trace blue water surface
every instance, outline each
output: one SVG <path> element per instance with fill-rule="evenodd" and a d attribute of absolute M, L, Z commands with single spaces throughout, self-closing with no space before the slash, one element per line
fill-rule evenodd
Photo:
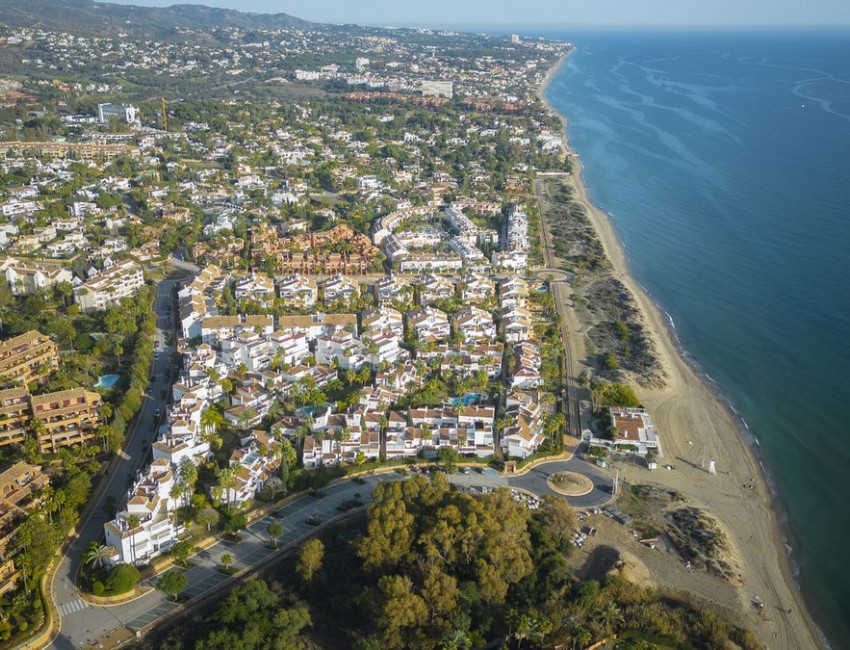
<path fill-rule="evenodd" d="M 592 200 L 611 215 L 637 278 L 672 317 L 683 346 L 726 393 L 758 438 L 761 452 L 788 515 L 805 595 L 817 620 L 838 648 L 850 637 L 850 566 L 841 553 L 850 534 L 850 425 L 842 410 L 850 399 L 850 31 L 813 32 L 697 32 L 560 34 L 578 46 L 548 90 L 549 101 L 569 119 L 568 137 L 582 159 Z"/>

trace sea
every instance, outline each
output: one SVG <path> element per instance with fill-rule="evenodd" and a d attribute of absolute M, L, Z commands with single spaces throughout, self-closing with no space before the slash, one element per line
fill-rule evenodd
<path fill-rule="evenodd" d="M 552 106 L 568 119 L 568 140 L 580 156 L 592 200 L 610 216 L 628 256 L 632 273 L 667 315 L 685 353 L 738 413 L 743 433 L 752 437 L 782 512 L 793 567 L 816 622 L 834 647 L 850 647 L 850 282 L 850 31 L 824 29 L 817 31 L 732 31 L 584 32 L 549 34 L 573 42 L 577 49 L 551 83 L 547 94 Z"/>

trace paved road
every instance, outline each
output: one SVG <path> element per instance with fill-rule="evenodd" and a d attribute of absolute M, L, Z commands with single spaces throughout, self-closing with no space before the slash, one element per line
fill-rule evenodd
<path fill-rule="evenodd" d="M 272 515 L 252 523 L 242 534 L 239 542 L 221 541 L 192 557 L 193 567 L 185 571 L 190 581 L 184 596 L 195 598 L 215 588 L 229 578 L 219 571 L 220 559 L 226 552 L 232 556 L 234 567 L 241 568 L 257 563 L 275 552 L 265 546 L 270 542 L 266 527 L 273 522 L 280 522 L 286 531 L 279 541 L 281 548 L 297 544 L 314 533 L 318 527 L 341 515 L 339 507 L 343 502 L 350 501 L 366 504 L 371 501 L 371 493 L 380 481 L 402 478 L 394 473 L 366 478 L 362 485 L 348 480 L 321 490 L 321 497 L 306 495 L 286 505 Z M 59 649 L 82 648 L 119 627 L 141 630 L 177 607 L 159 591 L 153 590 L 132 602 L 108 607 L 94 606 L 82 601 L 75 595 L 63 604 L 62 632 L 51 647 Z"/>
<path fill-rule="evenodd" d="M 593 481 L 594 487 L 590 493 L 577 497 L 564 497 L 573 508 L 599 507 L 612 499 L 612 479 L 608 474 L 597 467 L 581 459 L 575 457 L 568 460 L 547 462 L 536 466 L 525 474 L 514 476 L 500 476 L 482 475 L 475 472 L 468 474 L 457 474 L 450 477 L 452 483 L 459 486 L 476 488 L 485 487 L 510 487 L 520 488 L 539 495 L 551 494 L 558 495 L 547 485 L 547 479 L 551 474 L 561 471 L 573 471 L 586 476 Z"/>
<path fill-rule="evenodd" d="M 129 477 L 145 463 L 145 458 L 152 441 L 157 412 L 162 417 L 165 401 L 162 397 L 162 391 L 169 391 L 171 385 L 169 356 L 172 348 L 165 347 L 165 334 L 171 322 L 172 289 L 182 278 L 178 276 L 171 276 L 158 283 L 156 300 L 157 324 L 156 340 L 160 342 L 152 370 L 154 380 L 143 403 L 135 425 L 128 433 L 123 455 L 116 469 L 111 470 L 107 484 L 91 515 L 82 526 L 79 536 L 69 548 L 61 562 L 54 579 L 52 593 L 54 601 L 61 614 L 60 634 L 51 647 L 64 648 L 78 647 L 94 627 L 88 621 L 89 607 L 80 599 L 75 586 L 75 577 L 78 571 L 81 557 L 90 542 L 103 540 L 103 525 L 107 519 L 105 504 L 109 497 L 118 505 L 126 495 Z"/>

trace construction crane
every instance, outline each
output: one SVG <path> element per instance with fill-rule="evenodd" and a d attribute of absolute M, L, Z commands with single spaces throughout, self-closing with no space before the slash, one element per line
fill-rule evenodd
<path fill-rule="evenodd" d="M 166 101 L 163 96 L 161 99 L 162 108 L 163 126 L 164 131 L 168 131 L 167 111 L 166 108 Z"/>

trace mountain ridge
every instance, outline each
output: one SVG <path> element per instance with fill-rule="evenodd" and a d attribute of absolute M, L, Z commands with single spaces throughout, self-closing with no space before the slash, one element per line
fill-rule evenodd
<path fill-rule="evenodd" d="M 0 24 L 10 28 L 39 28 L 88 36 L 116 36 L 120 33 L 161 38 L 174 37 L 177 30 L 186 29 L 206 31 L 218 28 L 235 28 L 247 30 L 320 27 L 320 25 L 284 13 L 262 14 L 206 6 L 199 4 L 177 4 L 167 7 L 144 7 L 111 3 L 95 2 L 91 0 L 3 0 L 0 4 Z"/>

